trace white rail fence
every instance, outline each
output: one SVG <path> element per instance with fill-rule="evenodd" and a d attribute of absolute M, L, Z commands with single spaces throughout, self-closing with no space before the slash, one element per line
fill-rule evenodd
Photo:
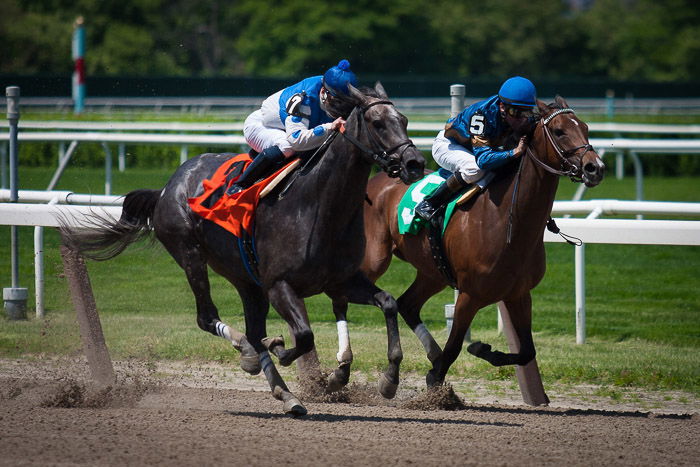
<path fill-rule="evenodd" d="M 587 218 L 556 218 L 556 222 L 564 233 L 582 239 L 583 245 L 575 248 L 575 291 L 576 343 L 583 344 L 586 338 L 585 327 L 585 245 L 589 243 L 667 245 L 700 245 L 700 221 L 674 220 L 597 219 L 602 215 L 629 214 L 700 217 L 700 203 L 646 202 L 607 200 L 559 201 L 554 203 L 553 214 L 588 214 Z M 122 196 L 80 195 L 68 192 L 19 191 L 19 203 L 7 203 L 10 190 L 0 190 L 0 225 L 35 226 L 35 292 L 37 317 L 43 317 L 43 227 L 58 227 L 60 218 L 83 220 L 95 213 L 118 219 L 121 214 Z M 564 242 L 560 236 L 545 231 L 544 240 L 548 242 Z M 68 203 L 89 203 L 93 205 L 72 205 Z M 499 317 L 499 330 L 502 325 Z"/>
<path fill-rule="evenodd" d="M 69 143 L 68 149 L 60 149 L 57 168 L 46 190 L 54 190 L 79 143 L 100 143 L 105 151 L 105 194 L 111 194 L 112 178 L 112 153 L 108 145 L 117 143 L 119 150 L 119 170 L 123 171 L 125 167 L 125 144 L 160 144 L 181 145 L 180 162 L 187 160 L 189 145 L 223 147 L 229 150 L 242 150 L 246 145 L 243 135 L 208 135 L 153 133 L 72 132 L 20 132 L 19 142 L 56 142 L 64 144 Z M 635 169 L 636 189 L 636 200 L 643 200 L 643 173 L 638 154 L 700 154 L 700 139 L 658 139 L 594 138 L 589 141 L 601 156 L 609 153 L 626 154 L 632 157 Z M 427 150 L 431 147 L 434 137 L 417 137 L 412 140 L 421 149 Z M 0 153 L 0 170 L 2 174 L 2 187 L 5 183 L 5 157 Z M 574 200 L 581 199 L 586 188 L 582 185 L 574 196 Z M 7 140 L 7 134 L 0 134 L 0 141 Z"/>

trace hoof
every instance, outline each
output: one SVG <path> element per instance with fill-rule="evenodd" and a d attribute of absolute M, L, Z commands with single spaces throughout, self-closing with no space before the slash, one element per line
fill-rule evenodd
<path fill-rule="evenodd" d="M 467 351 L 471 354 L 480 358 L 485 358 L 484 354 L 485 355 L 491 352 L 491 345 L 487 344 L 478 341 L 474 342 L 467 347 Z"/>
<path fill-rule="evenodd" d="M 335 371 L 328 376 L 327 385 L 325 391 L 327 393 L 331 393 L 339 391 L 345 387 L 348 383 L 347 379 L 337 375 L 336 375 Z"/>
<path fill-rule="evenodd" d="M 303 406 L 299 400 L 294 397 L 292 397 L 284 402 L 284 413 L 295 417 L 299 417 L 307 415 L 307 409 Z"/>
<path fill-rule="evenodd" d="M 398 387 L 398 383 L 393 383 L 387 379 L 387 378 L 383 373 L 379 380 L 378 388 L 380 393 L 383 397 L 387 399 L 391 399 L 395 397 Z"/>
<path fill-rule="evenodd" d="M 240 360 L 240 366 L 242 370 L 252 375 L 258 375 L 261 371 L 261 366 L 259 358 L 257 354 L 253 355 L 241 355 Z"/>
<path fill-rule="evenodd" d="M 426 385 L 428 388 L 432 388 L 441 385 L 443 382 L 443 380 L 437 378 L 432 370 L 426 374 Z"/>
<path fill-rule="evenodd" d="M 282 336 L 278 336 L 274 337 L 266 337 L 261 340 L 262 343 L 268 351 L 273 351 L 272 349 L 277 346 L 281 346 L 284 347 L 284 341 Z"/>

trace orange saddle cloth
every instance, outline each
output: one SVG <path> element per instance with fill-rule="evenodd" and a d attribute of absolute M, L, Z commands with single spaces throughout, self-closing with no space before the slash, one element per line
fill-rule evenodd
<path fill-rule="evenodd" d="M 255 212 L 260 197 L 260 193 L 286 166 L 280 169 L 270 176 L 246 189 L 230 195 L 226 193 L 227 189 L 236 182 L 244 170 L 252 160 L 249 154 L 245 153 L 237 155 L 223 163 L 210 178 L 203 181 L 204 193 L 197 197 L 188 199 L 188 204 L 193 211 L 200 216 L 215 223 L 240 238 L 243 230 L 251 236 Z"/>

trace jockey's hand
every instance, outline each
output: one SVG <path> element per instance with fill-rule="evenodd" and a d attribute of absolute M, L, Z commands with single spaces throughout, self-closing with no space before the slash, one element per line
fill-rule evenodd
<path fill-rule="evenodd" d="M 331 131 L 337 131 L 341 129 L 341 127 L 347 122 L 341 117 L 339 117 L 332 122 L 330 127 Z"/>
<path fill-rule="evenodd" d="M 518 140 L 518 144 L 515 149 L 514 147 L 513 153 L 513 157 L 517 158 L 520 157 L 525 154 L 525 152 L 527 148 L 528 141 L 527 140 L 527 136 L 523 136 Z"/>

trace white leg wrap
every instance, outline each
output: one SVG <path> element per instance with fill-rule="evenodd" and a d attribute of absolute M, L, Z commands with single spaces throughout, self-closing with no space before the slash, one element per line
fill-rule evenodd
<path fill-rule="evenodd" d="M 421 342 L 424 347 L 425 351 L 428 352 L 431 350 L 431 343 L 434 341 L 430 333 L 427 329 L 425 325 L 421 322 L 414 330 L 414 332 Z"/>
<path fill-rule="evenodd" d="M 220 321 L 216 321 L 216 329 L 217 335 L 230 341 L 234 346 L 238 346 L 239 344 L 231 335 L 230 329 L 227 325 Z"/>
<path fill-rule="evenodd" d="M 336 321 L 338 337 L 339 350 L 336 357 L 338 362 L 341 363 L 343 359 L 343 355 L 346 351 L 350 351 L 349 334 L 348 332 L 347 321 L 343 320 Z"/>

